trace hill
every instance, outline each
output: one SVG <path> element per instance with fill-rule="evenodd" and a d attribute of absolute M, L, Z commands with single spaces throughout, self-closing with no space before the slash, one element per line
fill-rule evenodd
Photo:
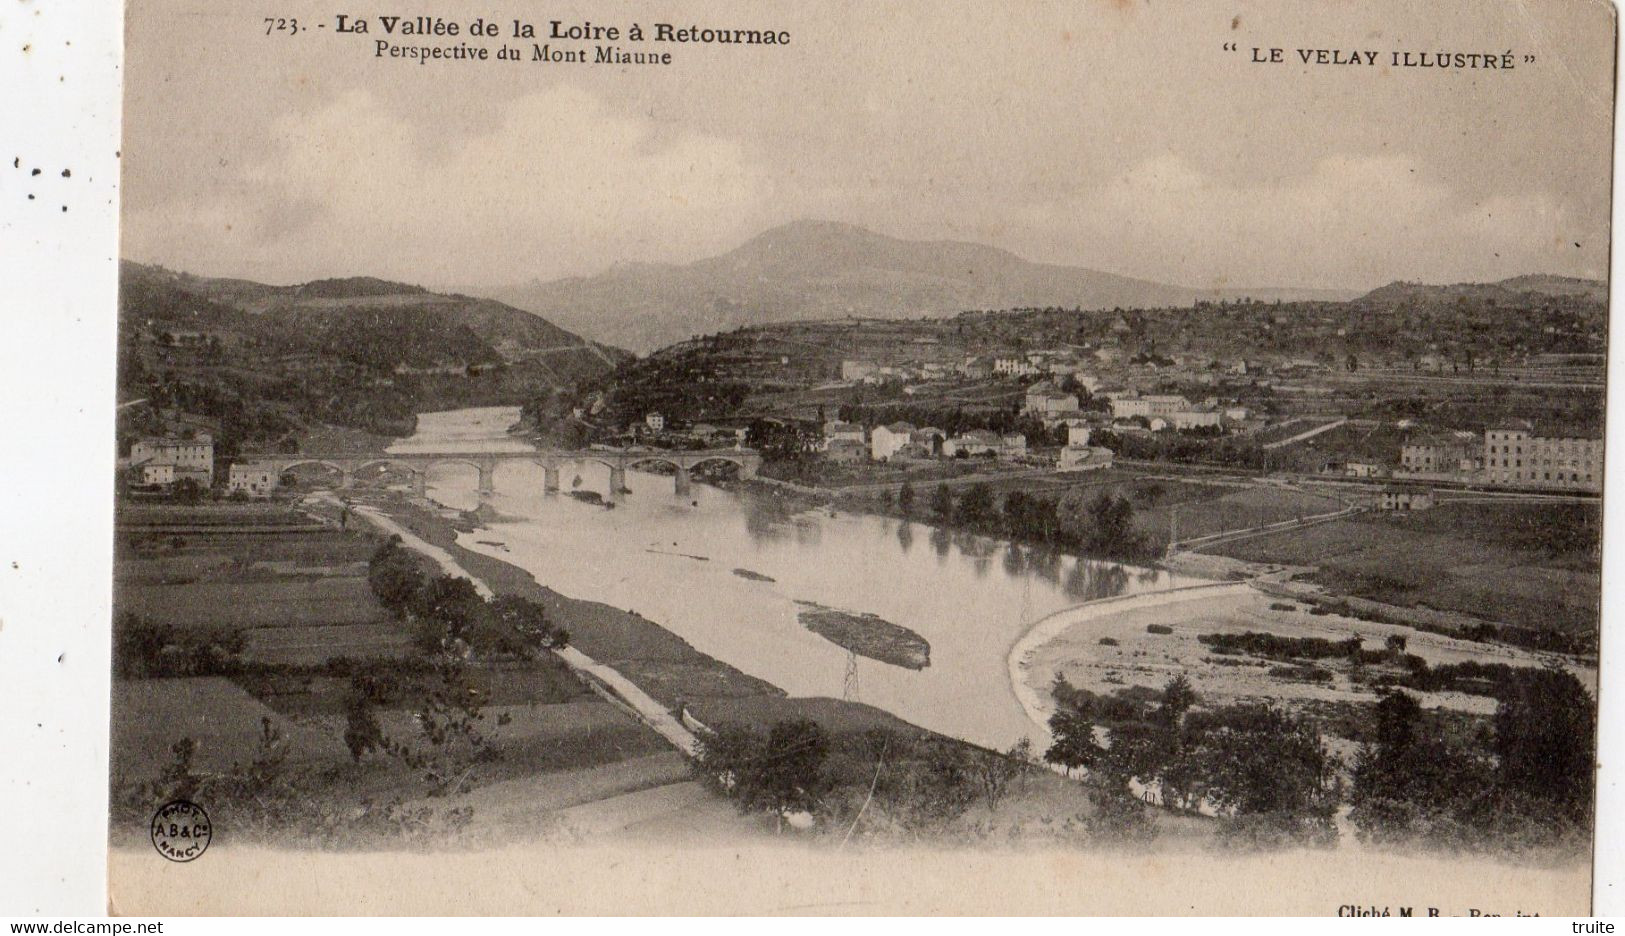
<path fill-rule="evenodd" d="M 126 261 L 120 268 L 120 393 L 124 399 L 145 398 L 155 407 L 199 415 L 217 425 L 226 453 L 245 443 L 289 444 L 289 438 L 323 425 L 350 427 L 386 436 L 411 432 L 416 412 L 460 406 L 525 402 L 598 377 L 630 357 L 628 352 L 587 341 L 534 315 L 488 299 L 433 293 L 423 288 L 366 277 L 321 280 L 293 286 L 273 286 L 240 279 L 212 279 Z M 155 431 L 156 426 L 131 425 L 129 431 Z"/>
<path fill-rule="evenodd" d="M 1515 307 L 1545 298 L 1574 297 L 1605 304 L 1608 300 L 1608 287 L 1604 281 L 1549 275 L 1524 275 L 1490 283 L 1466 283 L 1435 285 L 1398 281 L 1388 284 L 1360 297 L 1356 302 L 1366 306 L 1389 307 L 1458 304 L 1464 300 L 1477 303 Z"/>
<path fill-rule="evenodd" d="M 643 352 L 697 335 L 778 322 L 846 317 L 893 319 L 952 314 L 966 310 L 1056 306 L 1087 309 L 1182 306 L 1201 300 L 1247 295 L 1259 299 L 1346 299 L 1352 294 L 1326 291 L 1266 289 L 1213 292 L 1152 282 L 1084 268 L 1031 262 L 1005 250 L 968 242 L 902 240 L 843 223 L 802 220 L 771 229 L 726 254 L 684 265 L 624 263 L 597 275 L 490 290 L 498 298 L 596 338 Z"/>

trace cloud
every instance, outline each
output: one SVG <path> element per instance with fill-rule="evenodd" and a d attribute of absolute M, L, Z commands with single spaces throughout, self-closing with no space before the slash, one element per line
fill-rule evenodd
<path fill-rule="evenodd" d="M 1056 242 L 1056 253 L 1070 244 L 1104 268 L 1199 286 L 1375 284 L 1398 278 L 1444 281 L 1475 277 L 1500 278 L 1517 272 L 1574 268 L 1572 219 L 1547 195 L 1537 192 L 1473 202 L 1402 155 L 1328 155 L 1300 172 L 1242 182 L 1228 180 L 1169 152 L 1142 160 L 1117 177 L 1072 192 L 1062 209 L 1072 220 L 1070 236 Z M 1035 225 L 1054 213 L 1054 205 L 1032 205 L 1027 220 Z M 1237 269 L 1252 271 L 1244 285 L 1233 278 Z"/>
<path fill-rule="evenodd" d="M 431 283 L 503 282 L 521 275 L 549 276 L 596 270 L 602 255 L 647 256 L 666 240 L 730 247 L 737 217 L 755 217 L 773 189 L 770 179 L 749 167 L 739 144 L 702 133 L 658 131 L 653 122 L 610 109 L 597 97 L 568 85 L 508 101 L 497 120 L 473 134 L 426 135 L 423 121 L 392 111 L 366 90 L 349 90 L 313 112 L 286 116 L 269 126 L 270 145 L 236 165 L 199 200 L 174 200 L 130 211 L 128 237 L 135 244 L 161 244 L 165 255 L 199 258 L 197 265 L 242 270 L 241 258 L 272 278 L 308 278 L 311 257 L 329 257 L 325 274 L 366 273 Z M 718 219 L 714 235 L 705 231 L 710 218 Z"/>

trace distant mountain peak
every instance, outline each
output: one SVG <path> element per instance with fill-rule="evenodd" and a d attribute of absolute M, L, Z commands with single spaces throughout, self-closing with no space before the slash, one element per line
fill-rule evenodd
<path fill-rule="evenodd" d="M 901 239 L 842 221 L 804 217 L 770 228 L 724 254 L 686 264 L 618 264 L 598 274 L 489 290 L 492 295 L 592 338 L 644 352 L 695 336 L 751 325 L 834 317 L 913 318 L 922 315 L 950 315 L 969 310 L 1052 306 L 1087 309 L 1189 305 L 1202 298 L 1351 298 L 1353 294 L 1310 290 L 1200 290 L 1142 280 L 1085 268 L 1031 262 L 1001 248 L 966 241 Z"/>

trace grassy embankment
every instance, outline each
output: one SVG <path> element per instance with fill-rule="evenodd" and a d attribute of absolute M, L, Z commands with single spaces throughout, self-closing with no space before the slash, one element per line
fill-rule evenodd
<path fill-rule="evenodd" d="M 1447 611 L 1528 630 L 1556 632 L 1594 648 L 1600 613 L 1600 510 L 1594 505 L 1447 503 L 1428 511 L 1413 513 L 1370 513 L 1332 523 L 1215 546 L 1212 552 L 1246 561 L 1317 567 L 1311 578 L 1331 591 L 1408 608 Z"/>

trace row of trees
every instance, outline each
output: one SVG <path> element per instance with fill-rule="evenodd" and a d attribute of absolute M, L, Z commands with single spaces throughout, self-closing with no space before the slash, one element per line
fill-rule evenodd
<path fill-rule="evenodd" d="M 551 622 L 540 604 L 518 596 L 482 597 L 468 578 L 425 574 L 418 559 L 401 545 L 400 537 L 392 537 L 377 549 L 369 564 L 369 586 L 382 605 L 412 629 L 415 665 L 402 671 L 364 668 L 353 673 L 344 704 L 346 719 L 344 740 L 356 762 L 374 751 L 395 757 L 421 773 L 429 796 L 446 795 L 466 787 L 476 766 L 498 756 L 481 729 L 486 692 L 475 682 L 473 666 L 481 661 L 526 660 L 568 645 L 569 633 Z M 420 736 L 418 744 L 387 736 L 377 714 L 381 707 L 401 704 L 413 709 Z"/>
<path fill-rule="evenodd" d="M 1456 731 L 1436 712 L 1424 712 L 1415 696 L 1396 690 L 1375 705 L 1368 739 L 1354 763 L 1351 820 L 1366 837 L 1383 842 L 1422 840 L 1462 847 L 1491 847 L 1501 850 L 1563 844 L 1583 847 L 1588 838 L 1594 789 L 1594 701 L 1578 680 L 1565 670 L 1524 668 L 1500 685 L 1498 706 L 1488 731 Z"/>
<path fill-rule="evenodd" d="M 812 826 L 862 838 L 899 838 L 946 831 L 978 803 L 993 811 L 1012 789 L 1025 787 L 1036 769 L 1029 742 L 1022 741 L 1005 754 L 991 752 L 935 735 L 882 728 L 835 736 L 814 720 L 779 720 L 766 731 L 745 725 L 725 725 L 703 740 L 696 768 L 703 782 L 734 801 L 743 812 L 772 814 L 781 826 L 786 819 L 810 821 Z"/>
<path fill-rule="evenodd" d="M 1054 741 L 1043 757 L 1069 771 L 1087 769 L 1096 805 L 1131 833 L 1145 821 L 1138 811 L 1127 809 L 1124 801 L 1134 799 L 1132 783 L 1158 786 L 1165 805 L 1189 809 L 1204 803 L 1225 817 L 1224 835 L 1256 844 L 1328 843 L 1336 839 L 1333 817 L 1341 798 L 1340 763 L 1310 723 L 1267 704 L 1243 704 L 1210 711 L 1194 709 L 1198 698 L 1183 674 L 1168 682 L 1155 704 L 1112 707 L 1093 695 L 1073 688 L 1059 675 L 1053 692 L 1059 706 L 1049 722 Z"/>
<path fill-rule="evenodd" d="M 1076 488 L 1057 498 L 1047 498 L 1018 490 L 1006 493 L 1001 502 L 987 484 L 973 483 L 957 498 L 947 484 L 937 484 L 922 512 L 914 487 L 906 481 L 897 492 L 896 507 L 906 517 L 922 516 L 939 525 L 956 527 L 991 536 L 1079 551 L 1093 557 L 1127 560 L 1151 558 L 1158 547 L 1135 523 L 1135 508 L 1132 500 L 1102 491 L 1091 494 L 1087 489 Z"/>
<path fill-rule="evenodd" d="M 1355 726 L 1362 740 L 1351 768 L 1332 753 L 1314 722 L 1271 705 L 1250 703 L 1203 709 L 1185 676 L 1173 678 L 1153 701 L 1101 696 L 1075 688 L 1059 675 L 1051 691 L 1058 708 L 1049 722 L 1054 742 L 1043 758 L 1070 771 L 1085 769 L 1101 815 L 1132 831 L 1144 818 L 1126 805 L 1135 784 L 1159 789 L 1164 806 L 1217 812 L 1225 837 L 1255 844 L 1329 844 L 1337 835 L 1333 817 L 1345 801 L 1352 806 L 1349 817 L 1358 833 L 1371 841 L 1496 850 L 1584 846 L 1588 835 L 1594 788 L 1594 702 L 1579 681 L 1565 670 L 1524 668 L 1503 687 L 1492 723 L 1481 731 L 1464 730 L 1441 712 L 1425 713 L 1414 695 L 1399 691 L 1386 693 Z"/>

